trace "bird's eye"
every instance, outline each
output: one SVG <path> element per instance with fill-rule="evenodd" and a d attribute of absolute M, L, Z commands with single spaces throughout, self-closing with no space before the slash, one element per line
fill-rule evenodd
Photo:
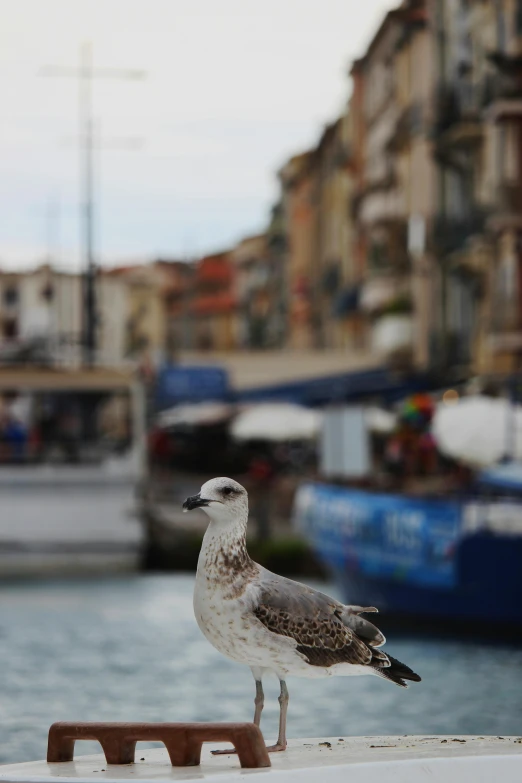
<path fill-rule="evenodd" d="M 230 487 L 225 487 L 223 490 L 223 494 L 226 495 L 230 495 L 232 494 L 234 490 Z"/>

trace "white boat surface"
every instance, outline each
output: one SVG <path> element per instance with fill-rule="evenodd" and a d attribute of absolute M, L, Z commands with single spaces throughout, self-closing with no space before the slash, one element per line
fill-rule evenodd
<path fill-rule="evenodd" d="M 208 743 L 203 746 L 200 766 L 172 767 L 165 748 L 136 749 L 136 763 L 124 765 L 107 765 L 104 755 L 77 755 L 73 762 L 51 763 L 40 761 L 0 766 L 0 783 L 89 783 L 106 780 L 128 783 L 138 780 L 142 783 L 162 781 L 189 781 L 200 780 L 212 783 L 243 779 L 251 775 L 277 783 L 346 783 L 418 783 L 424 780 L 434 783 L 492 783 L 495 779 L 507 783 L 519 783 L 522 779 L 522 737 L 410 736 L 340 737 L 291 740 L 286 752 L 270 754 L 272 767 L 260 769 L 241 769 L 237 755 L 211 756 L 211 748 L 222 747 L 222 743 Z M 81 743 L 76 744 L 77 753 L 81 753 Z"/>
<path fill-rule="evenodd" d="M 0 579 L 101 575 L 138 571 L 142 560 L 143 530 L 136 516 L 136 491 L 143 483 L 146 471 L 146 418 L 144 390 L 140 381 L 131 373 L 104 368 L 80 369 L 1 368 L 0 391 L 18 390 L 32 404 L 38 395 L 96 392 L 100 394 L 127 396 L 130 421 L 129 443 L 125 442 L 125 451 L 115 449 L 114 441 L 104 442 L 100 437 L 96 443 L 75 441 L 76 462 L 61 464 L 65 458 L 73 459 L 53 446 L 42 463 L 24 462 L 28 454 L 20 456 L 20 463 L 0 464 L 0 499 L 3 513 L 0 522 Z"/>

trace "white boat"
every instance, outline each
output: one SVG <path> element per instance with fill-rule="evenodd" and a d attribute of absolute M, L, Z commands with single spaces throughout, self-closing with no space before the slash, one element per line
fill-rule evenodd
<path fill-rule="evenodd" d="M 242 779 L 255 774 L 255 780 L 276 783 L 383 783 L 419 783 L 424 780 L 434 783 L 490 783 L 496 779 L 506 783 L 519 783 L 522 779 L 522 737 L 485 737 L 448 735 L 432 737 L 410 736 L 344 737 L 305 739 L 290 741 L 287 752 L 270 754 L 271 768 L 242 769 L 236 755 L 211 756 L 210 749 L 221 745 L 214 743 L 204 745 L 199 766 L 172 767 L 165 748 L 137 749 L 135 764 L 107 765 L 104 755 L 77 755 L 73 761 L 57 763 L 38 761 L 0 767 L 0 783 L 91 783 L 102 780 L 116 780 L 120 783 L 135 781 L 184 781 L 203 780 L 212 783 Z"/>
<path fill-rule="evenodd" d="M 50 457 L 47 461 L 25 461 L 23 456 L 10 464 L 0 460 L 0 497 L 3 513 L 0 522 L 0 578 L 101 574 L 134 571 L 140 567 L 143 545 L 143 530 L 136 516 L 136 491 L 145 478 L 146 462 L 145 402 L 143 386 L 134 374 L 105 368 L 60 370 L 56 369 L 0 368 L 0 395 L 15 391 L 34 409 L 36 400 L 53 395 L 58 410 L 68 395 L 95 394 L 108 400 L 125 398 L 130 422 L 130 434 L 123 453 L 116 453 L 108 447 L 65 464 Z"/>

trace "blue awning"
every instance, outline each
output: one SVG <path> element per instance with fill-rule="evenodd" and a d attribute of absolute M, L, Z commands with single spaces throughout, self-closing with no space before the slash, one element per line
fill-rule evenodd
<path fill-rule="evenodd" d="M 155 386 L 155 397 L 156 411 L 164 410 L 177 404 L 214 401 L 223 402 L 228 402 L 232 394 L 227 370 L 223 367 L 182 365 L 165 364 L 158 373 Z"/>
<path fill-rule="evenodd" d="M 370 397 L 392 402 L 416 392 L 429 390 L 433 386 L 431 381 L 426 374 L 410 374 L 394 373 L 386 367 L 373 370 L 347 373 L 317 378 L 311 378 L 277 385 L 258 387 L 237 392 L 236 399 L 240 402 L 266 402 L 271 401 L 296 403 L 312 407 L 318 407 L 337 402 L 354 402 Z"/>

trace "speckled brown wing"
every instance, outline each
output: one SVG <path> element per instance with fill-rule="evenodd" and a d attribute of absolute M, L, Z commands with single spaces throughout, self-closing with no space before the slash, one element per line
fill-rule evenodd
<path fill-rule="evenodd" d="M 373 651 L 346 626 L 342 623 L 336 614 L 321 613 L 314 617 L 297 612 L 290 612 L 276 606 L 271 606 L 269 601 L 262 600 L 254 610 L 256 617 L 264 624 L 266 628 L 276 634 L 294 639 L 297 643 L 297 651 L 304 655 L 310 665 L 315 666 L 327 667 L 340 663 L 367 665 L 372 663 Z"/>
<path fill-rule="evenodd" d="M 340 663 L 367 666 L 380 676 L 402 687 L 407 687 L 405 680 L 419 682 L 421 678 L 407 666 L 379 648 L 385 643 L 385 637 L 377 627 L 361 616 L 362 612 L 375 612 L 374 607 L 348 606 L 308 586 L 275 574 L 257 565 L 258 573 L 255 581 L 256 601 L 253 610 L 259 621 L 272 632 L 295 640 L 297 651 L 302 654 L 311 666 L 329 667 Z"/>

